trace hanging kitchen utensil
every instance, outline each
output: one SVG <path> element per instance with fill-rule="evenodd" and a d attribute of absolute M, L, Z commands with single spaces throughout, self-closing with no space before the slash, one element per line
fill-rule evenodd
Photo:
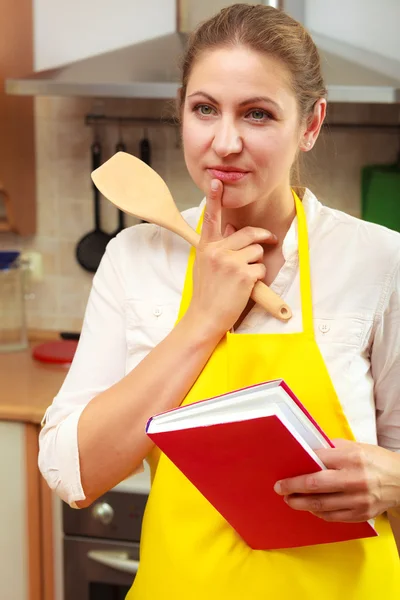
<path fill-rule="evenodd" d="M 119 233 L 126 227 L 125 220 L 125 214 L 122 210 L 118 209 L 118 226 L 113 235 L 114 236 L 115 236 Z M 116 153 L 121 152 L 126 152 L 126 146 L 122 138 L 121 133 L 119 130 L 119 140 L 116 145 L 115 151 Z"/>
<path fill-rule="evenodd" d="M 139 146 L 140 155 L 140 159 L 149 166 L 151 166 L 151 147 L 146 128 L 144 131 L 144 136 L 141 140 Z"/>
<path fill-rule="evenodd" d="M 165 182 L 157 173 L 142 161 L 132 155 L 120 152 L 116 154 L 100 167 L 92 173 L 92 180 L 104 196 L 120 209 L 143 220 L 148 221 L 166 228 L 178 234 L 192 245 L 196 247 L 199 241 L 199 235 L 186 222 L 180 213 Z M 265 310 L 279 320 L 286 321 L 292 317 L 291 309 L 280 297 L 262 282 L 257 282 L 252 293 L 253 300 L 263 306 Z"/>
<path fill-rule="evenodd" d="M 147 129 L 145 129 L 144 132 L 144 136 L 141 140 L 139 146 L 140 159 L 149 166 L 151 166 L 151 148 L 147 133 Z M 145 224 L 146 221 L 142 219 L 141 222 Z"/>
<path fill-rule="evenodd" d="M 96 272 L 107 245 L 112 236 L 101 229 L 100 196 L 98 189 L 93 185 L 94 204 L 95 226 L 94 230 L 86 234 L 79 242 L 76 248 L 76 258 L 80 265 L 86 270 L 90 272 Z M 101 146 L 99 141 L 95 140 L 91 147 L 92 166 L 92 170 L 100 167 L 101 163 Z"/>

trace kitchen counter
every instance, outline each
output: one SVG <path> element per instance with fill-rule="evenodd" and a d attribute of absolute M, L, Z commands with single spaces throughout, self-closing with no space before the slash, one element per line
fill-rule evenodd
<path fill-rule="evenodd" d="M 31 348 L 37 344 L 32 344 L 30 348 L 24 351 L 5 353 L 0 353 L 0 420 L 9 420 L 40 424 L 46 409 L 51 403 L 62 384 L 68 369 L 64 366 L 43 364 L 31 358 Z"/>
<path fill-rule="evenodd" d="M 59 390 L 68 371 L 68 367 L 57 365 L 50 365 L 36 361 L 31 356 L 32 348 L 39 343 L 53 338 L 47 335 L 33 343 L 28 350 L 8 353 L 0 353 L 0 421 L 16 421 L 38 425 L 41 421 L 47 408 Z M 148 464 L 144 463 L 144 472 L 129 477 L 114 488 L 116 491 L 142 493 L 148 493 L 150 488 L 150 474 Z"/>

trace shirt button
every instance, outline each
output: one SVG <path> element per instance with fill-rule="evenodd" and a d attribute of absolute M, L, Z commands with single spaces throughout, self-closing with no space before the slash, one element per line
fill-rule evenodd
<path fill-rule="evenodd" d="M 324 334 L 328 332 L 329 332 L 330 328 L 331 327 L 327 324 L 322 324 L 320 325 L 319 326 L 319 330 Z"/>
<path fill-rule="evenodd" d="M 153 310 L 153 314 L 157 317 L 161 316 L 162 312 L 162 308 L 159 306 L 155 306 Z"/>

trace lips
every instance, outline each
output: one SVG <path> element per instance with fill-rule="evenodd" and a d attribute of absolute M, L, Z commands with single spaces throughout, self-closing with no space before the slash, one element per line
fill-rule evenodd
<path fill-rule="evenodd" d="M 207 168 L 208 173 L 210 174 L 212 178 L 218 179 L 224 182 L 233 183 L 241 180 L 247 176 L 249 172 L 237 167 L 223 167 L 217 166 L 219 167 L 213 167 Z"/>

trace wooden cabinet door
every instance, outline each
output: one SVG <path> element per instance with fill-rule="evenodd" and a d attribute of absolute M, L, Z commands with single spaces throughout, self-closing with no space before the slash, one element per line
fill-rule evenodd
<path fill-rule="evenodd" d="M 4 90 L 4 81 L 9 78 L 27 75 L 33 71 L 33 19 L 32 0 L 0 0 L 0 166 L 0 179 L 10 198 L 15 225 L 15 231 L 22 235 L 32 235 L 36 230 L 36 193 L 34 127 L 34 98 L 7 95 Z"/>
<path fill-rule="evenodd" d="M 6 421 L 0 421 L 0 479 L 1 483 L 0 524 L 0 600 L 55 600 L 55 583 L 54 579 L 55 561 L 53 542 L 53 499 L 50 491 L 39 473 L 37 463 L 39 426 L 29 423 Z"/>

